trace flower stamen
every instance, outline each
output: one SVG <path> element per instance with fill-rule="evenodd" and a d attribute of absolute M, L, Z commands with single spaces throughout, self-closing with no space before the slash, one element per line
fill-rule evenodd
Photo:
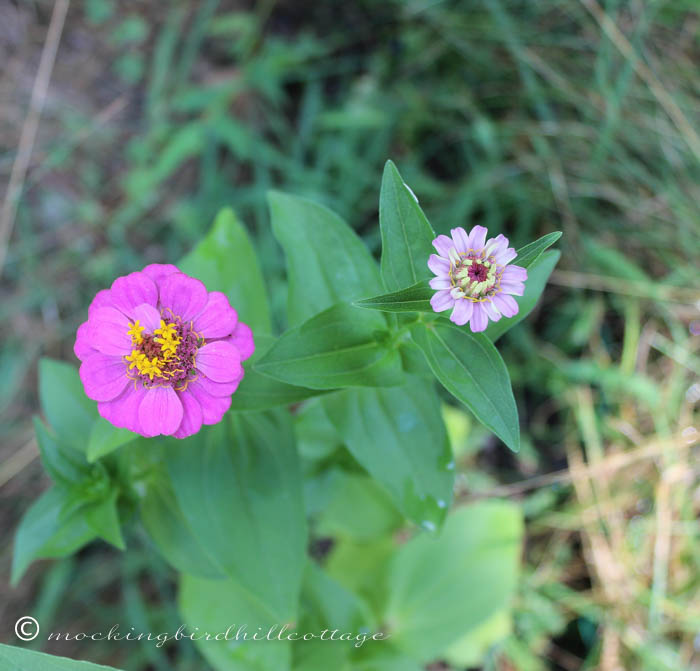
<path fill-rule="evenodd" d="M 142 333 L 145 327 L 140 325 L 140 320 L 136 319 L 133 323 L 129 322 L 129 329 L 126 334 L 131 335 L 132 343 L 137 344 L 142 342 Z"/>
<path fill-rule="evenodd" d="M 128 363 L 127 376 L 150 386 L 155 382 L 172 385 L 178 390 L 184 389 L 196 376 L 196 352 L 203 340 L 199 333 L 194 330 L 192 322 L 185 322 L 169 310 L 167 319 L 161 319 L 159 328 L 154 329 L 153 333 L 143 333 L 144 327 L 137 322 L 129 324 L 129 333 L 135 346 L 129 355 L 124 357 Z"/>

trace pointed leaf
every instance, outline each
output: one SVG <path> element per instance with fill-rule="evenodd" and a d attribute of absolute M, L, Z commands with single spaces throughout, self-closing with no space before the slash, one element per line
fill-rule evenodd
<path fill-rule="evenodd" d="M 88 524 L 84 515 L 77 511 L 64 519 L 60 519 L 65 494 L 57 487 L 53 487 L 40 496 L 26 512 L 23 517 L 15 536 L 12 571 L 12 585 L 20 580 L 30 563 L 36 559 L 65 557 L 71 554 L 95 538 L 96 534 Z"/>
<path fill-rule="evenodd" d="M 284 640 L 245 640 L 243 635 L 266 634 L 277 624 L 277 632 L 282 624 L 276 613 L 272 612 L 232 580 L 214 580 L 182 574 L 179 583 L 178 604 L 183 619 L 191 624 L 186 633 L 196 633 L 203 636 L 195 640 L 195 644 L 212 667 L 218 671 L 288 671 L 291 663 L 291 644 Z M 210 639 L 204 639 L 204 633 L 209 633 Z M 199 631 L 193 632 L 195 625 Z"/>
<path fill-rule="evenodd" d="M 377 313 L 352 307 L 346 304 L 338 304 L 283 334 L 254 367 L 257 371 L 286 383 L 314 389 L 329 389 L 354 386 L 391 386 L 402 382 L 401 359 L 397 349 L 391 342 L 385 318 Z"/>
<path fill-rule="evenodd" d="M 428 280 L 422 280 L 407 288 L 354 302 L 356 306 L 368 309 L 390 312 L 433 312 L 430 300 L 436 292 L 428 286 Z"/>
<path fill-rule="evenodd" d="M 231 410 L 247 411 L 258 410 L 264 410 L 276 407 L 293 405 L 303 400 L 325 393 L 324 391 L 288 384 L 259 373 L 254 370 L 247 370 L 244 378 L 233 397 Z"/>
<path fill-rule="evenodd" d="M 233 211 L 227 208 L 222 210 L 217 216 L 211 229 L 205 238 L 177 264 L 182 271 L 201 280 L 209 291 L 220 291 L 226 294 L 242 321 L 250 326 L 254 332 L 271 333 L 271 323 L 266 288 L 254 248 L 246 230 Z"/>
<path fill-rule="evenodd" d="M 329 417 L 352 454 L 389 493 L 397 506 L 411 520 L 432 532 L 441 525 L 451 501 L 454 477 L 451 451 L 433 384 L 412 379 L 407 385 L 389 389 L 365 389 L 349 390 L 324 398 L 323 402 Z"/>
<path fill-rule="evenodd" d="M 108 497 L 100 501 L 87 505 L 82 511 L 89 526 L 99 537 L 121 550 L 125 550 L 125 543 L 122 534 L 117 508 L 118 491 L 114 489 Z"/>
<path fill-rule="evenodd" d="M 432 276 L 426 262 L 433 251 L 432 241 L 436 236 L 421 208 L 415 195 L 404 182 L 398 170 L 392 161 L 387 161 L 384 170 L 380 196 L 379 214 L 382 240 L 381 272 L 386 287 L 390 290 L 397 290 L 416 283 L 420 280 Z"/>
<path fill-rule="evenodd" d="M 52 435 L 44 424 L 39 418 L 35 416 L 34 421 L 35 432 L 43 466 L 51 478 L 56 483 L 68 486 L 79 482 L 89 477 L 90 469 L 86 462 L 84 454 L 73 448 L 59 442 L 57 438 Z"/>
<path fill-rule="evenodd" d="M 244 411 L 271 409 L 275 407 L 292 405 L 311 397 L 321 395 L 326 392 L 288 384 L 260 373 L 254 369 L 254 363 L 261 359 L 277 340 L 274 336 L 262 334 L 256 335 L 256 349 L 251 359 L 247 362 L 245 375 L 232 398 L 231 410 Z"/>
<path fill-rule="evenodd" d="M 239 584 L 282 622 L 294 619 L 306 549 L 306 528 L 301 489 L 301 479 L 291 426 L 287 412 L 233 413 L 220 424 L 206 428 L 186 441 L 167 441 L 169 474 L 178 503 L 199 543 L 209 555 L 213 565 Z"/>
<path fill-rule="evenodd" d="M 91 463 L 140 437 L 134 433 L 127 429 L 115 427 L 102 417 L 98 417 L 92 426 L 87 445 L 87 460 Z"/>
<path fill-rule="evenodd" d="M 516 589 L 523 531 L 522 515 L 515 504 L 495 500 L 458 508 L 447 520 L 439 539 L 420 534 L 401 547 L 393 558 L 388 569 L 389 597 L 383 620 L 392 623 L 391 644 L 418 660 L 428 663 L 445 652 L 446 648 L 487 621 L 510 603 Z"/>
<path fill-rule="evenodd" d="M 319 536 L 346 536 L 360 541 L 364 541 L 382 537 L 390 533 L 403 524 L 403 519 L 395 506 L 389 493 L 375 480 L 362 474 L 349 473 L 336 469 L 330 473 L 329 483 L 330 497 L 317 519 L 316 531 Z"/>
<path fill-rule="evenodd" d="M 377 265 L 363 242 L 349 226 L 335 213 L 323 206 L 308 200 L 274 191 L 268 195 L 273 232 L 284 249 L 287 260 L 289 289 L 288 306 L 288 318 L 290 326 L 298 324 L 339 302 L 352 300 L 378 293 L 383 289 Z"/>
<path fill-rule="evenodd" d="M 563 232 L 557 231 L 545 235 L 529 244 L 517 250 L 517 256 L 513 264 L 523 267 L 528 268 L 539 259 L 540 256 L 553 244 L 561 238 Z"/>
<path fill-rule="evenodd" d="M 64 362 L 46 358 L 42 358 L 39 363 L 39 393 L 41 409 L 58 439 L 83 452 L 93 423 L 98 416 L 96 403 L 86 396 L 77 368 Z"/>
<path fill-rule="evenodd" d="M 6 671 L 118 671 L 117 669 L 84 661 L 80 661 L 33 651 L 17 647 L 0 644 L 0 668 Z"/>
<path fill-rule="evenodd" d="M 480 422 L 494 433 L 515 452 L 519 450 L 519 427 L 517 410 L 507 369 L 498 351 L 486 337 L 480 334 L 474 334 L 464 328 L 454 327 L 443 322 L 436 322 L 426 325 L 418 325 L 412 329 L 411 336 L 423 351 L 434 374 L 445 388 L 468 407 Z"/>
<path fill-rule="evenodd" d="M 494 342 L 510 329 L 528 316 L 535 306 L 546 286 L 547 281 L 562 254 L 557 250 L 548 250 L 528 267 L 528 278 L 525 284 L 525 291 L 523 296 L 513 296 L 519 307 L 519 311 L 514 317 L 508 318 L 503 317 L 497 322 L 490 322 L 483 334 Z"/>
<path fill-rule="evenodd" d="M 355 638 L 372 635 L 376 630 L 376 619 L 366 602 L 345 588 L 332 578 L 314 562 L 308 561 L 302 591 L 302 617 L 298 630 L 306 632 L 322 632 L 323 630 L 354 633 L 354 637 L 349 640 L 327 639 L 298 640 L 293 643 L 294 669 L 299 671 L 315 669 L 333 669 L 337 671 L 350 671 L 356 667 L 350 661 L 350 657 L 358 653 L 357 643 L 368 648 L 373 642 Z"/>
<path fill-rule="evenodd" d="M 224 579 L 224 573 L 215 566 L 205 548 L 200 544 L 187 519 L 180 508 L 169 480 L 162 478 L 153 478 L 148 481 L 145 495 L 141 500 L 140 511 L 143 524 L 159 550 L 167 561 L 178 571 L 206 578 Z"/>

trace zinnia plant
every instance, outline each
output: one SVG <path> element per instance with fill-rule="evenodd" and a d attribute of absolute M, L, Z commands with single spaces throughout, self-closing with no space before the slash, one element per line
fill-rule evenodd
<path fill-rule="evenodd" d="M 222 211 L 209 234 L 175 265 L 157 263 L 117 279 L 91 301 L 87 321 L 78 328 L 74 350 L 81 364 L 44 359 L 39 363 L 39 393 L 44 419 L 36 419 L 36 436 L 44 464 L 54 483 L 25 514 L 14 543 L 13 580 L 18 581 L 34 559 L 67 556 L 99 537 L 124 550 L 130 538 L 146 536 L 178 574 L 178 606 L 183 621 L 203 632 L 224 632 L 233 622 L 263 630 L 293 622 L 301 632 L 342 629 L 383 630 L 391 641 L 369 641 L 359 650 L 341 640 L 312 647 L 311 641 L 196 641 L 202 653 L 217 671 L 246 668 L 274 671 L 325 671 L 329 668 L 421 668 L 439 658 L 457 669 L 475 665 L 464 653 L 470 632 L 479 631 L 479 650 L 492 618 L 507 614 L 515 592 L 522 537 L 521 510 L 506 500 L 451 507 L 460 456 L 453 454 L 444 420 L 447 403 L 453 413 L 468 413 L 514 452 L 520 447 L 520 421 L 507 367 L 495 343 L 533 309 L 560 254 L 548 248 L 561 234 L 552 232 L 516 251 L 502 234 L 488 241 L 483 226 L 438 236 L 391 161 L 385 167 L 380 196 L 381 264 L 347 223 L 325 207 L 296 196 L 274 192 L 269 195 L 271 227 L 286 257 L 287 283 L 275 282 L 275 307 L 287 293 L 287 313 L 272 315 L 265 279 L 246 229 L 231 210 Z M 308 550 L 331 538 L 322 560 Z M 379 547 L 381 561 L 369 560 Z"/>
<path fill-rule="evenodd" d="M 184 438 L 198 432 L 203 424 L 217 424 L 230 406 L 232 397 L 245 373 L 241 363 L 254 352 L 254 343 L 250 328 L 238 320 L 237 313 L 222 292 L 208 292 L 202 282 L 181 272 L 173 264 L 152 264 L 137 272 L 116 279 L 110 289 L 99 291 L 89 307 L 89 319 L 78 328 L 74 351 L 81 361 L 80 374 L 87 396 L 98 402 L 99 414 L 114 425 L 144 436 L 169 435 Z"/>

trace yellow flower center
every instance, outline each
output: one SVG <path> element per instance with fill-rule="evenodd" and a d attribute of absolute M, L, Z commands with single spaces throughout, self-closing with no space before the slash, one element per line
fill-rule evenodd
<path fill-rule="evenodd" d="M 127 332 L 131 337 L 134 348 L 125 358 L 129 364 L 128 371 L 134 371 L 136 375 L 147 376 L 151 382 L 156 378 L 167 380 L 176 375 L 184 372 L 182 368 L 174 366 L 178 347 L 182 340 L 177 331 L 177 324 L 160 319 L 160 328 L 155 329 L 152 336 L 143 336 L 144 327 L 139 324 L 139 320 L 129 324 L 129 328 Z"/>

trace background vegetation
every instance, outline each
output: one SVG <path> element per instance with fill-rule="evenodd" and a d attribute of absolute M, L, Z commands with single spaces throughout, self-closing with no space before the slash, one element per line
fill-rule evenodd
<path fill-rule="evenodd" d="M 382 165 L 392 157 L 438 231 L 479 223 L 510 236 L 516 247 L 552 230 L 563 229 L 561 261 L 535 314 L 499 342 L 509 366 L 524 428 L 525 448 L 515 457 L 458 409 L 445 410 L 458 458 L 460 500 L 500 496 L 519 502 L 527 518 L 524 568 L 512 626 L 503 625 L 503 641 L 486 653 L 483 669 L 691 669 L 700 667 L 700 638 L 697 430 L 699 301 L 700 181 L 698 7 L 692 0 L 554 0 L 546 3 L 510 0 L 363 0 L 332 2 L 206 0 L 151 3 L 134 0 L 9 0 L 0 4 L 0 176 L 10 185 L 0 221 L 0 371 L 0 521 L 5 541 L 0 552 L 0 640 L 14 644 L 13 622 L 30 609 L 41 622 L 77 631 L 122 621 L 148 632 L 176 620 L 171 575 L 137 528 L 130 531 L 127 554 L 95 544 L 73 559 L 35 565 L 17 589 L 9 589 L 10 537 L 23 510 L 47 484 L 31 434 L 30 416 L 36 411 L 36 362 L 39 354 L 74 361 L 71 343 L 91 297 L 115 277 L 153 262 L 176 260 L 202 236 L 221 206 L 232 206 L 249 227 L 259 251 L 279 330 L 285 297 L 284 258 L 270 232 L 265 192 L 274 186 L 328 204 L 356 227 L 372 250 L 378 250 L 377 205 Z M 202 669 L 195 647 L 61 645 L 47 650 L 131 669 Z M 53 69 L 48 87 L 37 73 L 42 56 Z M 31 154 L 32 116 L 43 110 Z"/>

